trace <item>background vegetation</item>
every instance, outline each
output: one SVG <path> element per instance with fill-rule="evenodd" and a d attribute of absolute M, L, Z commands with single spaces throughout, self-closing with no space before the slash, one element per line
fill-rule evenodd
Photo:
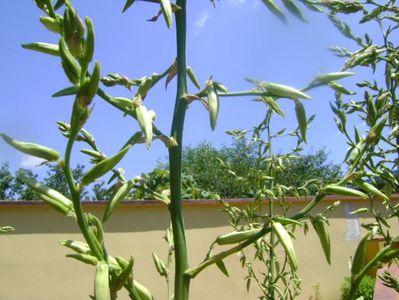
<path fill-rule="evenodd" d="M 256 166 L 257 154 L 256 145 L 246 140 L 236 140 L 230 145 L 226 145 L 219 149 L 205 141 L 196 146 L 190 146 L 183 149 L 182 168 L 183 199 L 252 198 L 256 193 L 255 179 L 248 176 L 253 169 L 263 170 L 266 165 Z M 286 172 L 279 174 L 276 179 L 278 183 L 298 188 L 302 186 L 310 179 L 317 178 L 325 184 L 337 181 L 342 174 L 340 166 L 328 160 L 328 154 L 324 148 L 311 154 L 299 155 L 286 166 Z M 23 173 L 33 178 L 39 178 L 34 172 L 21 169 L 11 172 L 8 163 L 4 162 L 0 168 L 0 200 L 41 200 L 33 190 L 18 176 Z M 153 191 L 160 193 L 169 191 L 169 177 L 168 164 L 161 161 L 154 170 L 140 175 L 141 179 L 125 200 L 154 200 Z M 83 199 L 95 201 L 100 200 L 110 200 L 116 191 L 118 186 L 109 184 L 103 180 L 99 180 L 84 190 Z M 64 173 L 58 165 L 48 165 L 48 169 L 43 181 L 47 186 L 69 197 L 70 193 Z M 86 169 L 79 163 L 72 171 L 75 181 L 80 180 Z M 230 169 L 222 168 L 221 162 L 229 163 Z M 315 188 L 309 188 L 309 194 L 315 193 Z M 231 172 L 235 172 L 236 176 L 232 176 Z"/>

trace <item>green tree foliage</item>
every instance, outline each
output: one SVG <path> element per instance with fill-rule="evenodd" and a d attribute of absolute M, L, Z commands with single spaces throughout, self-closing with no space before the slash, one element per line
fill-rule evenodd
<path fill-rule="evenodd" d="M 228 163 L 237 176 L 242 176 L 248 173 L 248 169 L 255 167 L 255 150 L 253 146 L 244 142 L 238 141 L 229 146 L 224 146 L 219 150 L 209 143 L 205 142 L 200 143 L 197 147 L 188 147 L 184 149 L 182 161 L 183 172 L 192 176 L 197 184 L 204 189 L 212 191 L 216 193 L 222 198 L 226 198 L 249 197 L 253 196 L 253 191 L 251 187 L 252 183 L 237 180 L 228 172 L 224 168 L 220 168 L 221 162 Z"/>
<path fill-rule="evenodd" d="M 91 199 L 92 200 L 94 201 L 99 200 L 111 200 L 115 192 L 113 188 L 107 188 L 106 183 L 107 182 L 101 181 L 94 183 L 91 192 L 92 192 Z"/>
<path fill-rule="evenodd" d="M 368 300 L 372 300 L 374 295 L 374 289 L 376 280 L 370 276 L 365 276 L 360 283 L 358 288 L 355 294 L 355 299 L 357 299 L 360 297 L 364 297 L 361 299 Z M 341 287 L 341 299 L 347 299 L 350 289 L 351 285 L 351 281 L 350 277 L 345 277 L 343 283 Z"/>
<path fill-rule="evenodd" d="M 253 173 L 265 171 L 266 165 L 259 160 L 259 155 L 256 144 L 250 143 L 246 140 L 236 140 L 231 144 L 218 149 L 209 142 L 203 142 L 194 147 L 186 147 L 183 152 L 182 163 L 183 167 L 183 191 L 185 199 L 205 199 L 217 195 L 222 198 L 239 198 L 254 197 L 257 190 L 257 179 Z M 328 161 L 328 153 L 322 149 L 311 154 L 301 155 L 285 166 L 286 170 L 277 176 L 275 183 L 298 188 L 304 185 L 307 181 L 315 178 L 325 184 L 337 181 L 342 174 L 340 166 Z M 134 198 L 143 199 L 151 198 L 148 189 L 159 193 L 168 189 L 169 181 L 169 175 L 166 164 L 161 166 L 142 176 L 148 191 L 143 188 L 135 190 Z M 310 193 L 315 192 L 315 188 L 310 188 Z M 228 170 L 221 165 L 228 165 Z"/>
<path fill-rule="evenodd" d="M 31 178 L 35 178 L 38 176 L 33 174 L 33 172 L 26 170 L 18 169 L 13 175 L 10 169 L 8 163 L 5 162 L 1 164 L 0 173 L 0 200 L 17 200 L 15 199 L 24 200 L 30 200 L 37 199 L 36 194 L 19 178 L 22 173 L 26 176 Z"/>
<path fill-rule="evenodd" d="M 34 179 L 38 178 L 36 177 L 39 177 L 30 170 L 24 170 L 20 169 L 15 172 L 15 177 L 12 188 L 14 197 L 15 199 L 24 200 L 35 200 L 39 199 L 36 193 L 28 186 L 26 184 L 21 178 L 21 175 Z"/>
<path fill-rule="evenodd" d="M 11 191 L 12 185 L 14 178 L 9 169 L 9 164 L 7 163 L 2 163 L 0 170 L 0 199 L 11 199 L 12 197 Z"/>
<path fill-rule="evenodd" d="M 43 181 L 49 187 L 61 193 L 69 198 L 71 196 L 65 175 L 62 169 L 57 165 L 50 165 L 47 171 L 46 176 Z M 72 172 L 74 180 L 76 181 L 80 180 L 84 173 L 84 166 L 80 164 L 77 164 L 76 168 L 73 169 Z M 88 192 L 86 191 L 83 196 L 83 198 L 88 198 Z"/>
<path fill-rule="evenodd" d="M 137 199 L 154 199 L 154 192 L 168 196 L 169 196 L 169 171 L 164 168 L 157 168 L 147 174 L 143 174 L 136 186 L 134 191 L 131 194 L 130 198 Z M 200 186 L 193 175 L 186 173 L 182 173 L 182 199 L 215 199 L 219 196 L 215 193 L 209 192 L 206 187 Z"/>
<path fill-rule="evenodd" d="M 39 198 L 35 193 L 19 176 L 23 175 L 37 180 L 38 175 L 33 173 L 31 170 L 19 169 L 12 173 L 8 163 L 6 162 L 1 164 L 0 171 L 0 200 L 38 200 Z M 68 197 L 71 197 L 65 176 L 61 168 L 57 165 L 49 165 L 46 175 L 43 180 L 48 187 L 58 191 Z M 83 174 L 84 166 L 79 164 L 71 171 L 75 180 L 79 180 Z M 85 190 L 83 194 L 85 198 L 89 198 L 89 192 Z M 93 187 L 93 193 L 95 190 Z"/>
<path fill-rule="evenodd" d="M 329 161 L 328 160 L 328 154 L 325 149 L 317 150 L 314 154 L 310 154 L 299 156 L 297 160 L 292 160 L 287 167 L 287 171 L 280 174 L 278 174 L 276 181 L 279 183 L 291 186 L 298 187 L 304 185 L 306 181 L 316 178 L 324 184 L 335 182 L 342 176 L 342 174 L 340 166 Z M 315 192 L 315 188 L 310 188 L 311 195 Z"/>

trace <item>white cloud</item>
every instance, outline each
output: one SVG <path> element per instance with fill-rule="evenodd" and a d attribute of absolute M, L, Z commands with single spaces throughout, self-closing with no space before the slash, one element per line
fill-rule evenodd
<path fill-rule="evenodd" d="M 39 165 L 44 162 L 44 160 L 36 157 L 27 155 L 23 155 L 22 157 L 21 164 L 20 164 L 22 168 L 29 169 L 31 169 Z"/>
<path fill-rule="evenodd" d="M 205 10 L 204 11 L 203 10 L 194 24 L 195 27 L 199 28 L 203 28 L 206 24 L 206 23 L 209 18 L 209 11 Z"/>

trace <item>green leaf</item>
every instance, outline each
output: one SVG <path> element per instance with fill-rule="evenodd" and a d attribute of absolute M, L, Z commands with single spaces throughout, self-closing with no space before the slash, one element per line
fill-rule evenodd
<path fill-rule="evenodd" d="M 227 269 L 223 261 L 222 260 L 218 260 L 216 263 L 217 266 L 222 273 L 228 277 L 229 277 L 229 274 Z"/>
<path fill-rule="evenodd" d="M 132 277 L 134 261 L 133 257 L 130 257 L 128 265 L 127 265 L 118 277 L 118 283 L 116 288 L 117 290 L 121 289 L 127 280 Z"/>
<path fill-rule="evenodd" d="M 169 0 L 160 0 L 161 9 L 165 19 L 166 23 L 169 29 L 172 25 L 172 9 L 171 4 Z"/>
<path fill-rule="evenodd" d="M 138 282 L 134 280 L 133 281 L 133 287 L 134 289 L 137 293 L 141 300 L 154 300 L 154 298 L 149 290 L 144 286 Z"/>
<path fill-rule="evenodd" d="M 293 100 L 295 101 L 295 109 L 298 125 L 301 135 L 302 138 L 305 143 L 307 142 L 307 121 L 306 112 L 303 105 L 301 101 L 297 100 Z"/>
<path fill-rule="evenodd" d="M 291 14 L 292 14 L 300 20 L 306 23 L 308 22 L 302 13 L 302 12 L 299 8 L 295 3 L 293 0 L 282 0 L 284 5 Z"/>
<path fill-rule="evenodd" d="M 346 89 L 344 86 L 333 81 L 332 81 L 328 83 L 328 84 L 332 89 L 341 94 L 348 95 L 354 95 L 357 93 L 353 92 L 352 92 Z"/>
<path fill-rule="evenodd" d="M 194 72 L 190 66 L 187 66 L 187 74 L 191 82 L 199 89 L 201 88 L 200 84 Z"/>
<path fill-rule="evenodd" d="M 359 197 L 364 199 L 368 199 L 368 195 L 360 191 L 354 189 L 332 184 L 329 185 L 325 186 L 324 191 L 328 194 L 339 195 L 346 196 L 350 196 Z"/>
<path fill-rule="evenodd" d="M 285 114 L 283 110 L 281 109 L 276 100 L 271 97 L 267 97 L 265 96 L 263 97 L 262 98 L 262 102 L 263 102 L 270 107 L 269 108 L 278 114 L 283 117 L 285 117 Z"/>
<path fill-rule="evenodd" d="M 331 245 L 330 238 L 327 227 L 327 221 L 324 216 L 323 216 L 319 214 L 315 216 L 315 217 L 311 219 L 312 224 L 318 236 L 324 253 L 327 261 L 330 266 L 331 264 Z"/>
<path fill-rule="evenodd" d="M 377 197 L 381 198 L 385 201 L 390 201 L 389 197 L 387 196 L 373 185 L 369 183 L 361 181 L 355 181 L 355 184 L 361 188 L 365 191 Z"/>
<path fill-rule="evenodd" d="M 346 37 L 355 41 L 361 46 L 362 46 L 362 41 L 360 38 L 356 38 L 352 33 L 350 26 L 346 23 L 342 22 L 337 16 L 333 14 L 329 14 L 329 18 L 336 28 Z"/>
<path fill-rule="evenodd" d="M 6 233 L 12 231 L 14 231 L 14 228 L 10 226 L 0 226 L 0 233 Z"/>
<path fill-rule="evenodd" d="M 38 42 L 37 43 L 23 44 L 22 47 L 26 49 L 36 51 L 42 53 L 51 55 L 55 56 L 59 56 L 60 55 L 59 50 L 59 46 L 55 44 L 51 44 Z"/>
<path fill-rule="evenodd" d="M 73 95 L 77 94 L 78 90 L 75 86 L 71 86 L 63 89 L 53 94 L 52 97 L 60 97 Z"/>
<path fill-rule="evenodd" d="M 279 241 L 282 245 L 284 249 L 289 260 L 290 264 L 291 267 L 294 271 L 298 269 L 297 259 L 296 256 L 293 244 L 291 238 L 289 234 L 281 223 L 275 222 L 273 222 L 272 225 L 273 230 L 276 234 Z"/>
<path fill-rule="evenodd" d="M 109 201 L 103 217 L 103 224 L 107 221 L 118 204 L 125 199 L 128 194 L 133 187 L 134 186 L 134 182 L 132 181 L 128 181 L 121 186 L 114 196 L 111 201 Z"/>
<path fill-rule="evenodd" d="M 149 148 L 151 144 L 153 136 L 153 128 L 152 124 L 154 115 L 153 112 L 147 110 L 147 109 L 144 105 L 140 105 L 135 108 L 135 111 L 137 119 L 137 120 L 142 131 L 145 136 L 145 142 L 147 146 L 147 148 Z"/>
<path fill-rule="evenodd" d="M 90 248 L 87 243 L 82 242 L 73 240 L 60 240 L 60 243 L 61 245 L 73 250 L 80 254 L 90 254 L 91 256 L 91 252 Z"/>
<path fill-rule="evenodd" d="M 285 23 L 287 23 L 287 20 L 284 14 L 280 8 L 276 4 L 273 0 L 262 0 L 263 3 L 267 6 L 270 11 L 282 21 Z"/>
<path fill-rule="evenodd" d="M 26 142 L 14 139 L 3 133 L 0 133 L 0 137 L 2 137 L 6 143 L 13 147 L 15 149 L 23 153 L 43 159 L 49 161 L 56 161 L 60 159 L 60 153 L 57 151 L 48 147 L 44 146 L 34 143 Z"/>
<path fill-rule="evenodd" d="M 280 97 L 295 99 L 298 98 L 311 99 L 311 97 L 301 91 L 286 85 L 279 84 L 268 82 L 263 82 L 262 81 L 261 86 L 266 89 L 266 91 L 275 96 Z"/>
<path fill-rule="evenodd" d="M 344 78 L 355 75 L 355 73 L 351 72 L 333 72 L 331 73 L 327 73 L 318 75 L 314 80 L 315 81 L 322 83 L 328 83 L 332 81 L 338 80 Z"/>
<path fill-rule="evenodd" d="M 219 98 L 213 84 L 207 88 L 208 104 L 208 105 L 210 120 L 211 129 L 213 130 L 216 128 L 217 120 L 219 109 L 220 101 L 219 103 Z"/>
<path fill-rule="evenodd" d="M 67 254 L 66 257 L 71 258 L 73 258 L 84 263 L 96 266 L 98 262 L 98 259 L 94 256 L 90 254 L 87 254 L 76 253 L 72 254 Z"/>
<path fill-rule="evenodd" d="M 113 156 L 102 161 L 97 164 L 91 169 L 86 173 L 83 176 L 81 180 L 81 185 L 87 185 L 91 183 L 108 172 L 118 164 L 119 162 L 125 155 L 131 147 L 130 145 L 124 148 L 119 152 Z"/>
<path fill-rule="evenodd" d="M 156 268 L 158 272 L 161 276 L 165 276 L 166 278 L 168 271 L 168 269 L 165 264 L 156 254 L 157 253 L 152 253 L 153 261 Z"/>
<path fill-rule="evenodd" d="M 133 3 L 134 5 L 135 0 L 127 0 L 122 11 L 123 14 Z"/>

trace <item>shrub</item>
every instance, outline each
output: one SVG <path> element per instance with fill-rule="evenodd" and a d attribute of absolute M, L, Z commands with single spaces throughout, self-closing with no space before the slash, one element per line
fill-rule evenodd
<path fill-rule="evenodd" d="M 371 300 L 373 299 L 375 283 L 375 278 L 371 278 L 373 277 L 366 275 L 362 280 L 355 294 L 354 300 L 362 296 L 364 300 Z M 345 277 L 343 283 L 341 287 L 341 299 L 344 300 L 348 299 L 349 292 L 351 287 L 351 281 L 350 277 Z"/>

